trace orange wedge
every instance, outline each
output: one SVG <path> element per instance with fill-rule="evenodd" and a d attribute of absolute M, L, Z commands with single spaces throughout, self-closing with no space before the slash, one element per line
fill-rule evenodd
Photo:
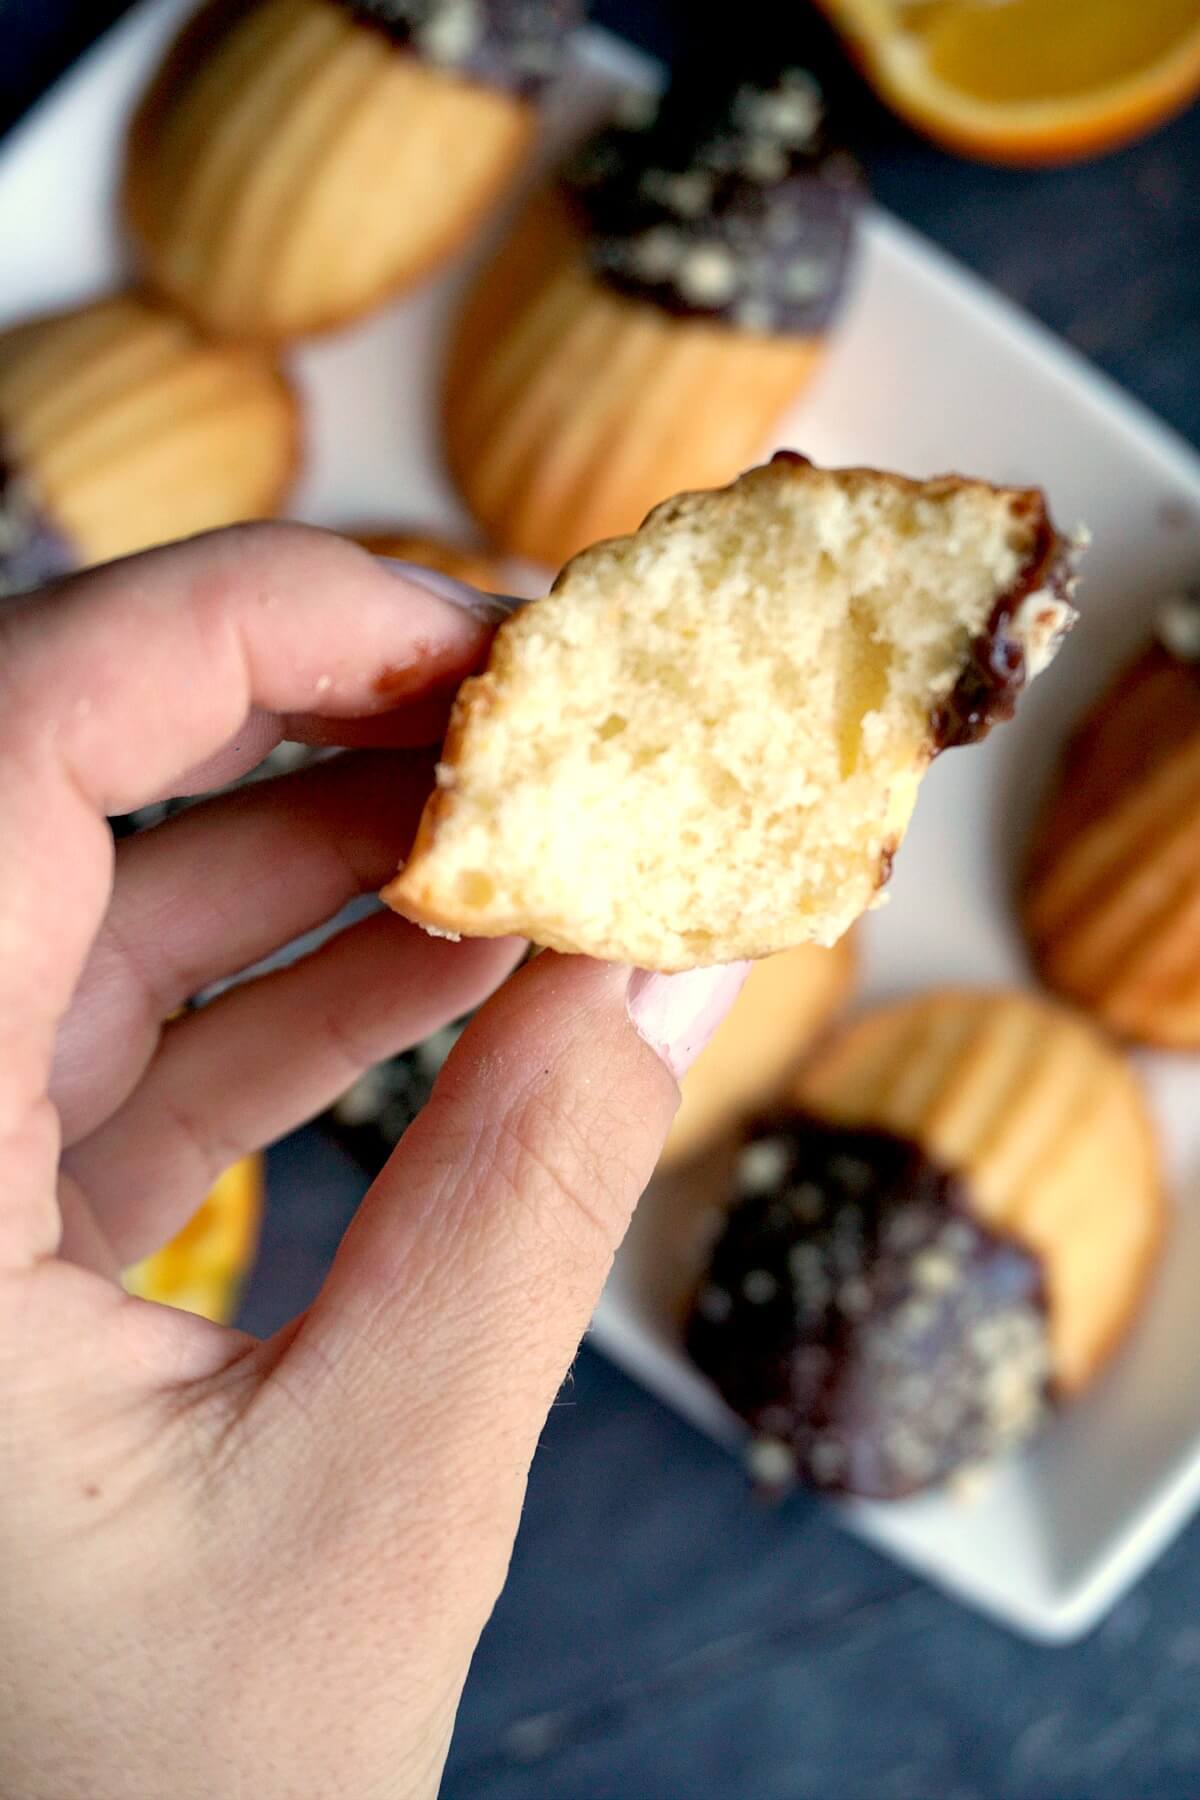
<path fill-rule="evenodd" d="M 231 1167 L 218 1180 L 203 1204 L 174 1240 L 125 1273 L 124 1284 L 131 1293 L 226 1323 L 232 1318 L 256 1248 L 263 1200 L 262 1158 L 251 1155 Z"/>
<path fill-rule="evenodd" d="M 882 98 L 913 125 L 945 146 L 986 160 L 1033 164 L 1071 161 L 1127 142 L 1177 112 L 1200 90 L 1200 0 L 817 0 Z"/>

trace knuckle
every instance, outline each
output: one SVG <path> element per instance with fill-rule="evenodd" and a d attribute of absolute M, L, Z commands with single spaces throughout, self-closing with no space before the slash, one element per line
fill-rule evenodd
<path fill-rule="evenodd" d="M 620 1121 L 605 1107 L 577 1105 L 566 1111 L 553 1091 L 534 1094 L 504 1115 L 497 1128 L 494 1168 L 516 1199 L 515 1220 L 525 1219 L 540 1239 L 551 1228 L 564 1245 L 582 1253 L 590 1261 L 611 1255 L 624 1230 L 638 1191 L 638 1183 L 623 1152 Z"/>
<path fill-rule="evenodd" d="M 367 1017 L 347 1016 L 335 1002 L 324 1007 L 319 1016 L 317 1030 L 332 1064 L 331 1077 L 341 1088 L 350 1086 L 369 1069 L 393 1051 L 392 1034 L 387 1031 L 387 1015 L 381 1022 L 373 1015 Z"/>

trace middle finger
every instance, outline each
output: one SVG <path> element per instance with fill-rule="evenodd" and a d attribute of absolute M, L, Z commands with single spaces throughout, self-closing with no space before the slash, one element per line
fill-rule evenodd
<path fill-rule="evenodd" d="M 63 1144 L 70 1145 L 105 1120 L 130 1095 L 154 1053 L 164 1021 L 201 987 L 240 972 L 336 913 L 349 899 L 379 887 L 408 848 L 433 777 L 429 757 L 361 751 L 208 802 L 118 845 L 112 901 L 57 1039 L 51 1094 L 62 1118 Z"/>

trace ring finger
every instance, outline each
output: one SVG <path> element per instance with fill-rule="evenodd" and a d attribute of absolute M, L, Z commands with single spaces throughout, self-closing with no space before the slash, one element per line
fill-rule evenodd
<path fill-rule="evenodd" d="M 363 751 L 213 800 L 118 846 L 113 898 L 58 1036 L 51 1090 L 68 1147 L 96 1128 L 128 1098 L 154 1054 L 164 1022 L 200 988 L 245 969 L 333 915 L 351 898 L 379 887 L 408 848 L 433 773 L 427 758 Z"/>
<path fill-rule="evenodd" d="M 439 1026 L 478 1005 L 510 973 L 525 946 L 512 938 L 454 943 L 434 939 L 388 913 L 351 927 L 299 962 L 236 987 L 193 1014 L 168 1026 L 143 1077 L 123 1107 L 64 1156 L 64 1169 L 87 1197 L 95 1222 L 123 1265 L 166 1242 L 192 1213 L 217 1175 L 242 1155 L 273 1140 L 328 1105 L 371 1065 L 420 1041 Z"/>

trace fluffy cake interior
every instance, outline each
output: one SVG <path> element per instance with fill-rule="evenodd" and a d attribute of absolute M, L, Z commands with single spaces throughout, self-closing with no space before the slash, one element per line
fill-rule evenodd
<path fill-rule="evenodd" d="M 549 597 L 522 610 L 499 632 L 487 671 L 461 692 L 438 781 L 411 859 L 384 898 L 420 923 L 476 936 L 515 931 L 543 944 L 669 970 L 764 954 L 807 940 L 832 944 L 872 900 L 911 813 L 920 776 L 934 750 L 930 716 L 956 685 L 999 599 L 1020 579 L 1047 528 L 1039 496 L 948 478 L 921 485 L 867 471 L 819 471 L 799 460 L 775 462 L 717 493 L 683 496 L 658 508 L 636 535 L 598 545 L 569 563 Z"/>

